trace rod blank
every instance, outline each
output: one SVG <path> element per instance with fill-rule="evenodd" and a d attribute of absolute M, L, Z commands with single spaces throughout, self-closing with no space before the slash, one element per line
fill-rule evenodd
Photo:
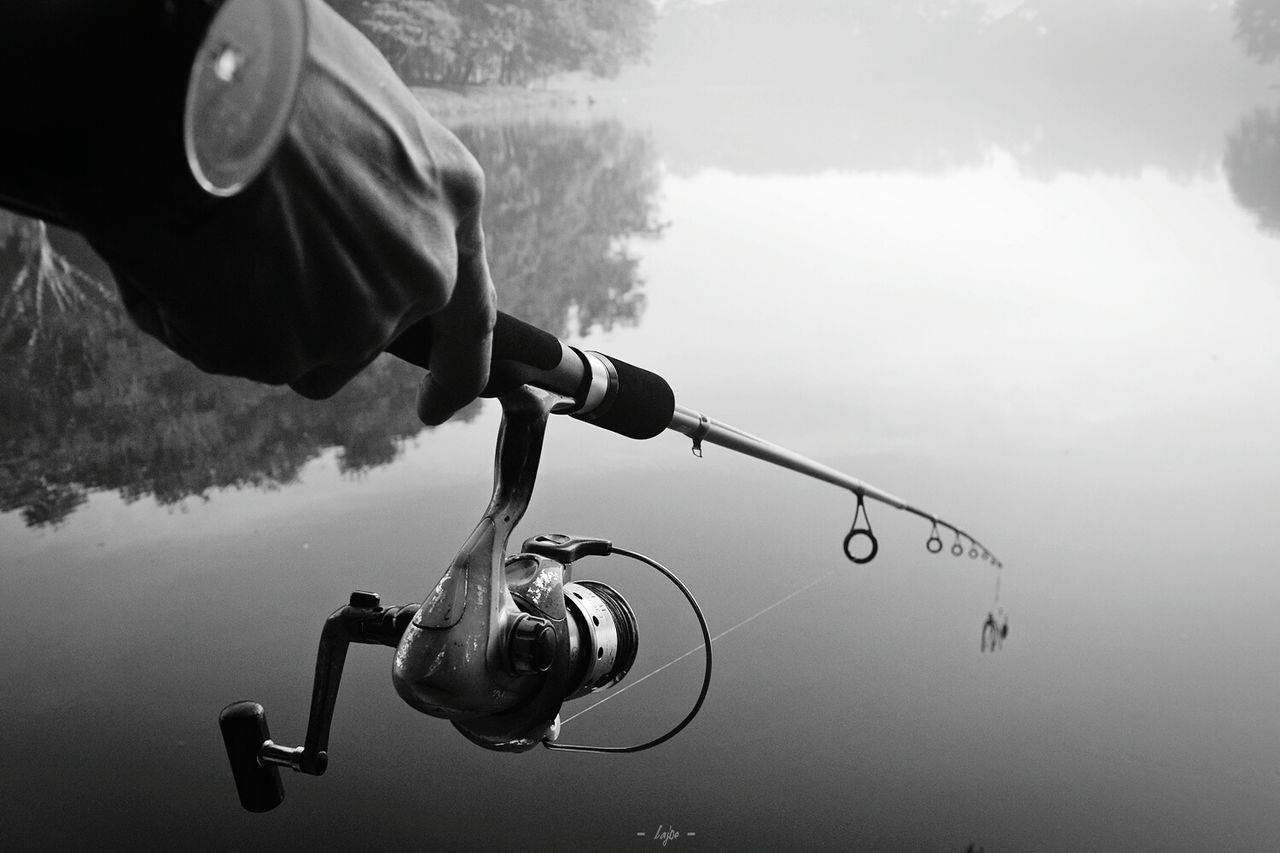
<path fill-rule="evenodd" d="M 817 479 L 845 489 L 859 496 L 872 499 L 897 509 L 917 515 L 968 539 L 999 565 L 993 554 L 969 533 L 937 516 L 913 506 L 899 497 L 807 457 L 683 406 L 677 405 L 668 428 L 691 438 L 697 444 L 705 441 Z"/>

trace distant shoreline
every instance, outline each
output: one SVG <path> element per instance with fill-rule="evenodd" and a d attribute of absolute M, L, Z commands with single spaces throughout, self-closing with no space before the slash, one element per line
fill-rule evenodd
<path fill-rule="evenodd" d="M 589 106 L 592 100 L 587 96 L 564 90 L 534 90 L 513 86 L 480 85 L 443 88 L 433 87 L 411 87 L 412 91 L 429 112 L 441 119 L 481 118 L 544 111 L 550 108 L 559 109 Z"/>

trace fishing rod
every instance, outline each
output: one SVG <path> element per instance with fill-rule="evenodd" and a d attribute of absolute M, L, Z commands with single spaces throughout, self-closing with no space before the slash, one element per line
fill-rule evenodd
<path fill-rule="evenodd" d="M 855 563 L 866 564 L 876 557 L 880 547 L 867 516 L 864 499 L 871 499 L 932 522 L 926 548 L 933 554 L 944 549 L 939 528 L 945 528 L 956 536 L 950 550 L 955 557 L 965 552 L 964 539 L 971 558 L 981 557 L 999 567 L 1003 566 L 994 553 L 967 531 L 884 490 L 786 448 L 676 403 L 673 391 L 663 377 L 610 356 L 570 346 L 549 333 L 499 311 L 494 332 L 492 376 L 481 396 L 497 396 L 516 385 L 525 384 L 564 396 L 566 402 L 553 410 L 635 439 L 649 439 L 669 429 L 691 438 L 693 455 L 702 457 L 702 443 L 714 444 L 848 490 L 858 499 L 853 524 L 843 542 L 844 555 Z M 421 322 L 392 343 L 387 351 L 429 371 L 430 327 Z M 852 545 L 865 538 L 866 553 L 855 555 Z"/>

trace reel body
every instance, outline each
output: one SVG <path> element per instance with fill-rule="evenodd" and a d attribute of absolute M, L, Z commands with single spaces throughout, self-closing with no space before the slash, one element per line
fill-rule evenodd
<path fill-rule="evenodd" d="M 598 592 L 581 585 L 567 584 L 572 562 L 580 556 L 609 554 L 612 546 L 605 540 L 553 536 L 528 539 L 522 553 L 507 558 L 506 543 L 531 500 L 546 423 L 556 396 L 523 388 L 502 397 L 504 416 L 498 439 L 493 497 L 482 519 L 438 583 L 426 597 L 398 644 L 393 665 L 393 683 L 399 695 L 411 706 L 427 714 L 451 720 L 471 741 L 501 751 L 525 751 L 551 734 L 562 701 L 619 681 L 634 659 L 637 637 L 634 615 L 619 594 L 600 583 Z M 618 637 L 630 638 L 630 647 L 619 656 Z"/>

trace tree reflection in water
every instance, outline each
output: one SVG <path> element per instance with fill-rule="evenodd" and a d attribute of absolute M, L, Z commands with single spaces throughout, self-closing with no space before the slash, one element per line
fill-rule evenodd
<path fill-rule="evenodd" d="M 127 502 L 149 495 L 164 505 L 226 487 L 272 488 L 295 480 L 303 465 L 328 448 L 337 448 L 339 469 L 348 474 L 394 461 L 406 441 L 423 429 L 412 405 L 421 371 L 390 357 L 379 359 L 332 399 L 314 403 L 285 389 L 202 373 L 135 329 L 111 293 L 108 270 L 75 238 L 0 210 L 0 512 L 20 511 L 29 526 L 56 525 L 68 518 L 93 490 L 116 490 Z M 608 121 L 582 125 L 539 123 L 475 126 L 458 131 L 488 172 L 486 214 L 490 259 L 501 308 L 559 334 L 568 333 L 572 317 L 578 330 L 636 322 L 644 305 L 635 257 L 627 249 L 631 238 L 654 234 L 658 169 L 648 137 Z M 459 416 L 470 421 L 479 409 L 473 406 Z"/>
<path fill-rule="evenodd" d="M 1280 235 L 1280 107 L 1270 108 L 1258 108 L 1243 118 L 1233 131 L 1228 135 L 1224 165 L 1229 185 L 1237 202 L 1256 216 L 1260 228 L 1273 235 Z"/>
<path fill-rule="evenodd" d="M 629 239 L 658 234 L 662 227 L 656 222 L 656 192 L 660 178 L 650 137 L 614 121 L 600 121 L 586 127 L 535 121 L 522 124 L 483 124 L 457 128 L 457 134 L 477 156 L 486 173 L 485 225 L 492 272 L 502 309 L 537 326 L 563 334 L 574 313 L 578 332 L 638 321 L 644 302 L 637 271 L 637 260 L 630 252 Z"/>

